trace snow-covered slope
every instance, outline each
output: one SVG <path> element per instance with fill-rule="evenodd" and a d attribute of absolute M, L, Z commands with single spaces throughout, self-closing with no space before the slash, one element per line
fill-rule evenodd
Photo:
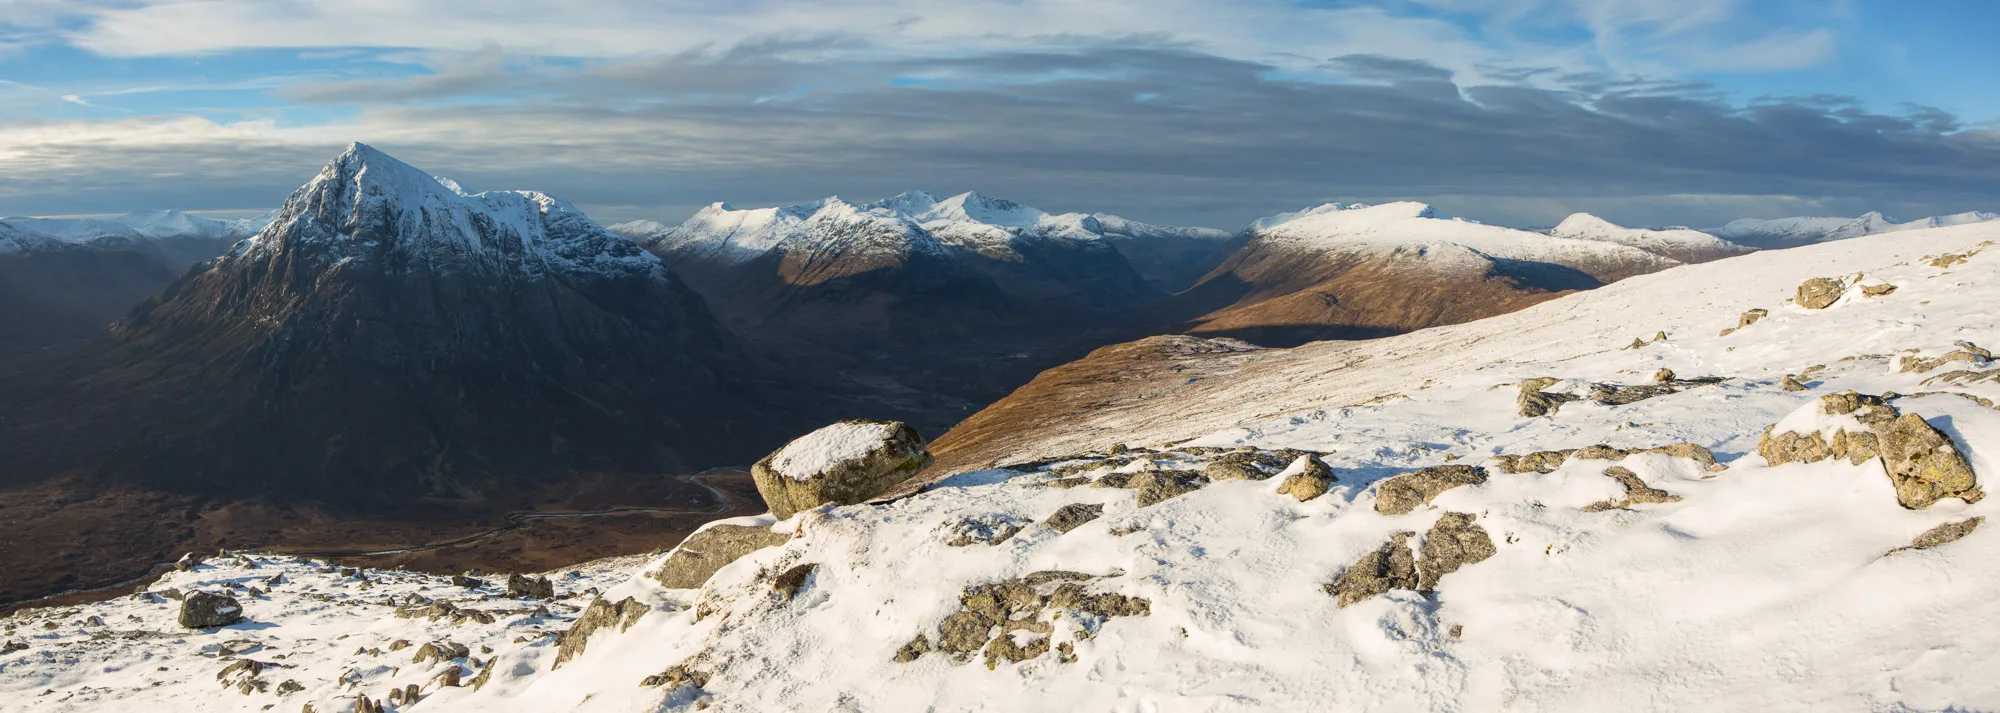
<path fill-rule="evenodd" d="M 1749 252 L 1750 248 L 1721 239 L 1707 233 L 1685 228 L 1669 228 L 1657 230 L 1627 228 L 1587 213 L 1577 213 L 1570 216 L 1548 233 L 1554 237 L 1605 242 L 1631 246 L 1686 263 L 1704 262 Z"/>
<path fill-rule="evenodd" d="M 2000 214 L 1985 212 L 1969 212 L 1932 217 L 1899 223 L 1879 212 L 1872 211 L 1856 218 L 1822 217 L 1796 217 L 1773 219 L 1739 219 L 1712 231 L 1715 235 L 1740 244 L 1766 249 L 1784 248 L 1883 233 L 1953 226 L 1997 220 Z"/>
<path fill-rule="evenodd" d="M 1512 311 L 1558 294 L 1680 265 L 1679 261 L 1635 247 L 1605 241 L 1564 238 L 1451 218 L 1420 202 L 1371 205 L 1334 203 L 1254 221 L 1242 246 L 1176 299 L 1172 311 L 1195 322 L 1192 333 L 1241 337 L 1264 345 L 1289 346 L 1311 340 L 1365 338 L 1476 319 Z"/>
<path fill-rule="evenodd" d="M 1879 460 L 1770 464 L 1757 451 L 1764 430 L 1851 388 L 1929 421 L 1985 482 L 2000 471 L 2000 369 L 1965 343 L 2000 344 L 1994 285 L 2000 285 L 2000 226 L 1965 226 L 1758 254 L 1630 279 L 1500 317 L 1371 341 L 1267 351 L 1219 343 L 1043 401 L 982 457 L 1019 466 L 980 471 L 947 436 L 939 461 L 973 469 L 891 502 L 807 511 L 773 528 L 791 538 L 722 568 L 699 589 L 666 589 L 643 575 L 655 561 L 561 583 L 562 593 L 596 585 L 607 603 L 630 599 L 559 669 L 556 637 L 581 599 L 548 609 L 403 573 L 361 571 L 373 586 L 293 560 L 197 567 L 153 588 L 215 589 L 284 571 L 288 582 L 244 600 L 248 622 L 207 632 L 176 629 L 173 604 L 135 599 L 13 616 L 4 635 L 27 646 L 0 656 L 0 693 L 18 710 L 342 710 L 416 684 L 414 711 L 1115 710 L 1146 711 L 1323 710 L 1393 711 L 1980 710 L 2000 707 L 2000 682 L 1980 673 L 2000 664 L 1999 533 L 1978 524 L 2000 501 L 1953 499 L 1905 510 Z M 1541 377 L 1541 393 L 1589 393 L 1601 385 L 1654 386 L 1641 401 L 1571 401 L 1547 416 L 1522 416 L 1518 384 Z M 1311 474 L 1309 450 L 1330 466 L 1328 491 L 1307 501 L 1279 493 L 1280 479 L 1220 479 L 1225 472 Z M 396 614 L 411 592 L 496 614 L 454 626 Z M 1843 277 L 1852 288 L 1826 310 L 1785 303 L 1809 277 Z M 463 658 L 418 662 L 394 641 L 467 643 Z M 1433 489 L 1389 477 L 1432 466 L 1482 466 L 1478 479 L 1462 468 Z M 1610 447 L 1525 463 L 1503 458 L 1600 444 Z M 244 677 L 242 659 L 259 661 L 263 691 Z M 437 684 L 448 668 L 479 687 Z M 1738 316 L 1756 307 L 1769 314 L 1747 326 Z"/>

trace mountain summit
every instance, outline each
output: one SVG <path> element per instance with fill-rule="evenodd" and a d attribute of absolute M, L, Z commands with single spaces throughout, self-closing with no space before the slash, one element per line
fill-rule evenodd
<path fill-rule="evenodd" d="M 8 410 L 41 415 L 4 437 L 7 452 L 25 455 L 15 477 L 79 469 L 172 490 L 377 504 L 414 496 L 484 496 L 509 483 L 554 480 L 575 469 L 656 472 L 714 466 L 753 455 L 772 426 L 753 416 L 755 400 L 731 386 L 742 377 L 741 358 L 702 302 L 653 256 L 544 193 L 505 191 L 471 194 L 370 147 L 355 143 L 291 196 L 268 227 L 136 309 L 84 353 L 1 382 Z M 116 410 L 58 408 L 56 403 L 121 403 Z"/>

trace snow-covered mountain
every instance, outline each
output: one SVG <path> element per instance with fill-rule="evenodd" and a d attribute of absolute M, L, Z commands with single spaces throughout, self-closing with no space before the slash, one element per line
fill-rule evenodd
<path fill-rule="evenodd" d="M 33 424 L 11 419 L 0 450 L 35 454 L 40 466 L 14 474 L 83 469 L 162 487 L 375 505 L 420 495 L 474 496 L 523 479 L 545 481 L 579 468 L 699 468 L 737 462 L 760 442 L 790 429 L 755 415 L 766 403 L 758 391 L 739 387 L 747 361 L 701 301 L 649 253 L 546 194 L 513 190 L 470 194 L 365 145 L 355 144 L 291 196 L 269 226 L 136 309 L 84 352 L 8 376 L 2 416 L 36 413 Z M 75 409 L 56 405 L 116 401 L 117 410 Z M 810 406 L 811 393 L 797 392 L 798 406 Z"/>
<path fill-rule="evenodd" d="M 1654 230 L 1624 227 L 1587 213 L 1575 213 L 1548 232 L 1554 237 L 1605 242 L 1631 246 L 1685 263 L 1705 262 L 1750 252 L 1752 248 L 1730 242 L 1703 232 L 1681 227 Z"/>
<path fill-rule="evenodd" d="M 1243 246 L 1176 300 L 1178 308 L 1195 319 L 1194 333 L 1238 336 L 1269 344 L 1294 344 L 1315 339 L 1369 337 L 1485 317 L 1517 309 L 1568 290 L 1584 289 L 1682 264 L 1671 258 L 1615 242 L 1557 237 L 1451 218 L 1420 202 L 1373 205 L 1331 203 L 1255 221 Z"/>
<path fill-rule="evenodd" d="M 1115 347 L 1045 376 L 934 444 L 934 475 L 881 502 L 730 521 L 757 541 L 694 588 L 670 588 L 649 574 L 686 551 L 556 572 L 553 602 L 506 594 L 499 585 L 261 555 L 214 557 L 113 602 L 32 611 L 7 618 L 0 695 L 27 710 L 361 710 L 465 711 L 1064 710 L 1779 710 L 1981 710 L 1999 707 L 1998 651 L 2000 535 L 1985 525 L 2000 503 L 1980 496 L 2000 467 L 2000 368 L 1981 345 L 1999 342 L 2000 223 L 1928 230 L 1755 254 L 1636 277 L 1487 319 L 1379 339 L 1273 349 L 1181 336 Z M 246 621 L 208 630 L 178 626 L 179 600 L 198 592 L 233 592 Z M 1789 302 L 1813 278 L 1831 278 L 1838 297 L 1819 310 Z M 1949 497 L 1910 502 L 1910 485 L 1956 479 Z"/>
<path fill-rule="evenodd" d="M 85 218 L 40 218 L 16 217 L 0 218 L 0 253 L 15 253 L 75 246 L 125 247 L 148 242 L 173 243 L 187 241 L 213 242 L 242 240 L 261 230 L 275 214 L 228 220 L 217 220 L 173 210 L 131 212 L 111 219 Z"/>
<path fill-rule="evenodd" d="M 1857 218 L 1820 217 L 1796 217 L 1773 219 L 1739 219 L 1712 231 L 1715 235 L 1737 243 L 1763 249 L 1777 249 L 1884 233 L 1968 224 L 2000 219 L 2000 214 L 1985 212 L 1968 212 L 1927 218 L 1905 222 L 1897 222 L 1879 212 L 1870 211 Z"/>

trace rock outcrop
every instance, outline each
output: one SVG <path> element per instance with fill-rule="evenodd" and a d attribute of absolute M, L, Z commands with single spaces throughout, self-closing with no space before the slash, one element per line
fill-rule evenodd
<path fill-rule="evenodd" d="M 668 589 L 688 589 L 702 586 L 716 571 L 754 551 L 783 544 L 791 536 L 774 532 L 767 527 L 732 525 L 714 525 L 691 535 L 676 548 L 662 565 L 646 575 Z"/>
<path fill-rule="evenodd" d="M 1291 496 L 1301 502 L 1309 501 L 1325 494 L 1336 480 L 1331 468 L 1314 456 L 1308 454 L 1299 456 L 1280 475 L 1282 479 L 1277 493 Z"/>
<path fill-rule="evenodd" d="M 1807 309 L 1823 309 L 1835 303 L 1845 291 L 1846 285 L 1839 279 L 1822 277 L 1809 279 L 1800 285 L 1794 300 L 1796 304 Z"/>
<path fill-rule="evenodd" d="M 1066 533 L 1102 516 L 1105 507 L 1100 504 L 1073 503 L 1064 506 L 1053 513 L 1045 521 L 1046 526 L 1060 533 Z"/>
<path fill-rule="evenodd" d="M 1390 539 L 1377 549 L 1366 554 L 1345 570 L 1333 583 L 1325 585 L 1324 591 L 1336 597 L 1336 605 L 1343 608 L 1395 589 L 1415 589 L 1419 583 L 1416 560 L 1406 541 L 1417 533 L 1406 531 L 1393 534 Z"/>
<path fill-rule="evenodd" d="M 1440 579 L 1464 566 L 1484 561 L 1496 554 L 1497 550 L 1488 533 L 1476 523 L 1475 515 L 1447 511 L 1427 532 L 1416 563 L 1418 574 L 1417 589 L 1426 593 L 1434 592 Z"/>
<path fill-rule="evenodd" d="M 1487 471 L 1477 466 L 1456 464 L 1426 468 L 1389 478 L 1380 484 L 1374 510 L 1385 515 L 1398 515 L 1410 513 L 1418 507 L 1429 504 L 1434 497 L 1450 489 L 1461 486 L 1481 484 L 1487 481 Z"/>
<path fill-rule="evenodd" d="M 551 667 L 558 667 L 584 652 L 589 638 L 599 631 L 615 627 L 617 631 L 623 632 L 650 610 L 649 606 L 629 597 L 614 604 L 602 598 L 594 599 L 583 613 L 559 639 L 557 656 Z M 488 672 L 482 671 L 480 678 L 486 677 Z M 475 680 L 476 687 L 481 681 Z"/>
<path fill-rule="evenodd" d="M 905 423 L 859 419 L 838 422 L 796 439 L 757 462 L 751 471 L 757 487 L 773 516 L 783 520 L 798 512 L 827 504 L 856 504 L 882 493 L 912 477 L 932 460 L 920 435 Z"/>
<path fill-rule="evenodd" d="M 960 597 L 961 609 L 939 623 L 935 645 L 929 637 L 921 633 L 897 652 L 894 661 L 913 662 L 929 651 L 940 651 L 963 663 L 982 652 L 989 668 L 1036 658 L 1050 652 L 1052 641 L 1065 634 L 1068 639 L 1089 638 L 1108 618 L 1150 615 L 1150 600 L 1116 594 L 1091 592 L 1082 583 L 1099 577 L 1076 572 L 1040 571 L 1015 579 L 967 587 Z M 1014 632 L 1024 632 L 1032 640 L 1018 641 Z M 1060 651 L 1072 646 L 1070 641 L 1062 641 L 1056 648 Z M 1058 656 L 1060 663 L 1073 662 L 1073 656 Z M 1058 632 L 1059 625 L 1071 630 Z"/>
<path fill-rule="evenodd" d="M 553 583 L 547 576 L 535 577 L 530 577 L 517 574 L 509 574 L 506 584 L 507 596 L 541 599 L 552 599 L 556 596 Z"/>
<path fill-rule="evenodd" d="M 1906 508 L 1921 509 L 1950 496 L 1974 503 L 1984 496 L 1969 463 L 1950 438 L 1916 414 L 1902 413 L 1879 396 L 1847 391 L 1821 397 L 1768 428 L 1759 443 L 1759 453 L 1773 466 L 1796 462 L 1810 463 L 1839 458 L 1859 465 L 1879 456 L 1900 502 Z"/>

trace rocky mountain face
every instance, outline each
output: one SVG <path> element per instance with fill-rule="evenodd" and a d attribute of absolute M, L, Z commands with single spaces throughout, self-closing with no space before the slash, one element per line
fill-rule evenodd
<path fill-rule="evenodd" d="M 1659 253 L 1606 240 L 1556 237 L 1453 219 L 1419 203 L 1394 203 L 1375 206 L 1330 204 L 1256 221 L 1241 247 L 1189 289 L 1176 296 L 1164 308 L 1191 321 L 1189 334 L 1240 338 L 1268 346 L 1289 346 L 1315 340 L 1369 338 L 1502 314 L 1563 294 L 1678 265 L 1682 262 Z"/>
<path fill-rule="evenodd" d="M 2000 214 L 1976 211 L 1930 217 L 1901 223 L 1879 212 L 1872 211 L 1855 218 L 1827 217 L 1796 217 L 1773 219 L 1739 219 L 1712 231 L 1714 235 L 1741 244 L 1762 249 L 1778 249 L 1884 233 L 1952 226 L 2000 220 Z"/>
<path fill-rule="evenodd" d="M 0 357 L 94 338 L 136 304 L 157 293 L 193 265 L 224 253 L 232 244 L 255 233 L 269 217 L 222 222 L 169 210 L 127 214 L 111 220 L 0 218 Z"/>
<path fill-rule="evenodd" d="M 675 472 L 746 460 L 787 429 L 759 412 L 765 402 L 742 353 L 696 295 L 649 253 L 600 227 L 563 202 L 531 191 L 471 194 L 358 143 L 290 197 L 269 227 L 141 305 L 83 352 L 20 367 L 0 381 L 10 427 L 0 447 L 15 458 L 10 480 L 83 470 L 160 488 L 380 506 L 410 497 L 484 497 L 509 483 L 552 481 L 576 469 Z"/>

